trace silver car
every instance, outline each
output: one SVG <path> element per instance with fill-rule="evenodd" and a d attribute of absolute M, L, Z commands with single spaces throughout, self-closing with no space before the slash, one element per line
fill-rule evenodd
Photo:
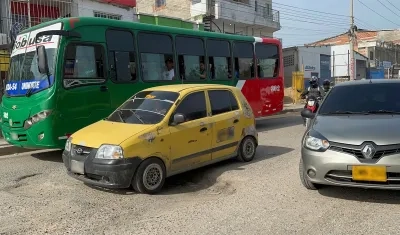
<path fill-rule="evenodd" d="M 321 185 L 331 185 L 370 188 L 391 189 L 400 189 L 400 80 L 382 80 L 362 80 L 346 82 L 337 85 L 331 89 L 322 102 L 316 114 L 303 110 L 302 116 L 312 120 L 303 137 L 301 144 L 301 157 L 299 168 L 301 182 L 308 189 L 317 189 Z"/>

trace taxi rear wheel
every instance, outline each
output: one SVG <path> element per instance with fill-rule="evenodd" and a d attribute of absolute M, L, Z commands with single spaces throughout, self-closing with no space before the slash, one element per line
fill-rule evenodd
<path fill-rule="evenodd" d="M 256 141 L 253 137 L 249 136 L 246 136 L 242 141 L 239 147 L 238 156 L 237 155 L 238 160 L 242 161 L 243 162 L 249 162 L 253 160 L 255 156 L 256 152 L 257 145 Z"/>
<path fill-rule="evenodd" d="M 143 161 L 138 168 L 132 180 L 132 186 L 136 192 L 148 194 L 154 194 L 159 192 L 162 188 L 165 182 L 166 174 L 164 163 L 160 159 L 156 158 L 150 158 Z"/>

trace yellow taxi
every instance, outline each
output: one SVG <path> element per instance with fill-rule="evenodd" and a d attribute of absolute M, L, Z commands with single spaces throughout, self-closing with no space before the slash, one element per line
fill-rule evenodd
<path fill-rule="evenodd" d="M 69 175 L 88 184 L 108 188 L 126 188 L 133 186 L 134 190 L 140 193 L 154 194 L 160 191 L 167 177 L 227 159 L 235 157 L 241 161 L 246 162 L 253 160 L 258 144 L 258 136 L 255 126 L 255 121 L 251 107 L 239 89 L 230 86 L 207 84 L 180 84 L 154 87 L 138 92 L 125 102 L 106 118 L 90 125 L 76 132 L 67 140 L 63 156 L 63 161 Z"/>

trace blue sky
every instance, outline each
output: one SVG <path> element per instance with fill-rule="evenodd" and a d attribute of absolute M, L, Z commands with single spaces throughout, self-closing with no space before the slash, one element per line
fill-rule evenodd
<path fill-rule="evenodd" d="M 342 33 L 349 29 L 350 21 L 350 0 L 273 0 L 273 8 L 280 11 L 281 30 L 274 33 L 274 37 L 283 38 L 283 47 L 298 46 Z M 400 29 L 400 0 L 354 0 L 354 6 L 355 24 L 359 28 L 375 30 L 380 29 Z M 380 16 L 374 12 L 380 13 Z M 366 6 L 362 5 L 363 2 Z"/>

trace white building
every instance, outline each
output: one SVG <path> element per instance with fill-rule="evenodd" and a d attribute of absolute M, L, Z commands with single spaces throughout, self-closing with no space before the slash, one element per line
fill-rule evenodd
<path fill-rule="evenodd" d="M 285 87 L 289 87 L 292 86 L 292 72 L 299 71 L 304 71 L 304 79 L 307 80 L 312 76 L 316 76 L 320 78 L 320 84 L 324 79 L 328 79 L 332 81 L 337 80 L 349 80 L 350 68 L 349 59 L 350 55 L 349 44 L 344 45 L 326 46 L 307 46 L 284 48 L 283 51 L 284 69 L 285 79 Z M 355 62 L 356 79 L 367 78 L 368 58 L 357 52 L 355 52 L 356 64 Z"/>
<path fill-rule="evenodd" d="M 63 17 L 83 16 L 102 17 L 130 21 L 136 21 L 135 7 L 136 1 L 134 0 L 76 0 L 0 0 L 0 45 L 9 44 L 12 37 L 22 30 L 41 23 L 47 21 Z"/>
<path fill-rule="evenodd" d="M 147 0 L 137 0 L 137 11 L 141 13 L 154 14 L 178 17 L 187 20 L 191 20 L 203 22 L 205 26 L 205 30 L 209 30 L 217 32 L 257 36 L 272 37 L 274 32 L 280 30 L 280 20 L 279 11 L 273 10 L 272 5 L 272 0 L 192 0 L 188 1 L 176 0 L 157 0 L 153 1 Z"/>
<path fill-rule="evenodd" d="M 350 62 L 349 64 L 350 58 L 350 46 L 347 44 L 343 45 L 337 45 L 331 46 L 332 64 L 332 77 L 337 78 L 343 78 L 348 79 L 350 76 Z M 369 59 L 365 56 L 356 51 L 354 51 L 356 63 L 354 63 L 355 67 L 356 75 L 356 79 L 361 79 L 367 77 L 367 70 L 369 62 Z"/>

